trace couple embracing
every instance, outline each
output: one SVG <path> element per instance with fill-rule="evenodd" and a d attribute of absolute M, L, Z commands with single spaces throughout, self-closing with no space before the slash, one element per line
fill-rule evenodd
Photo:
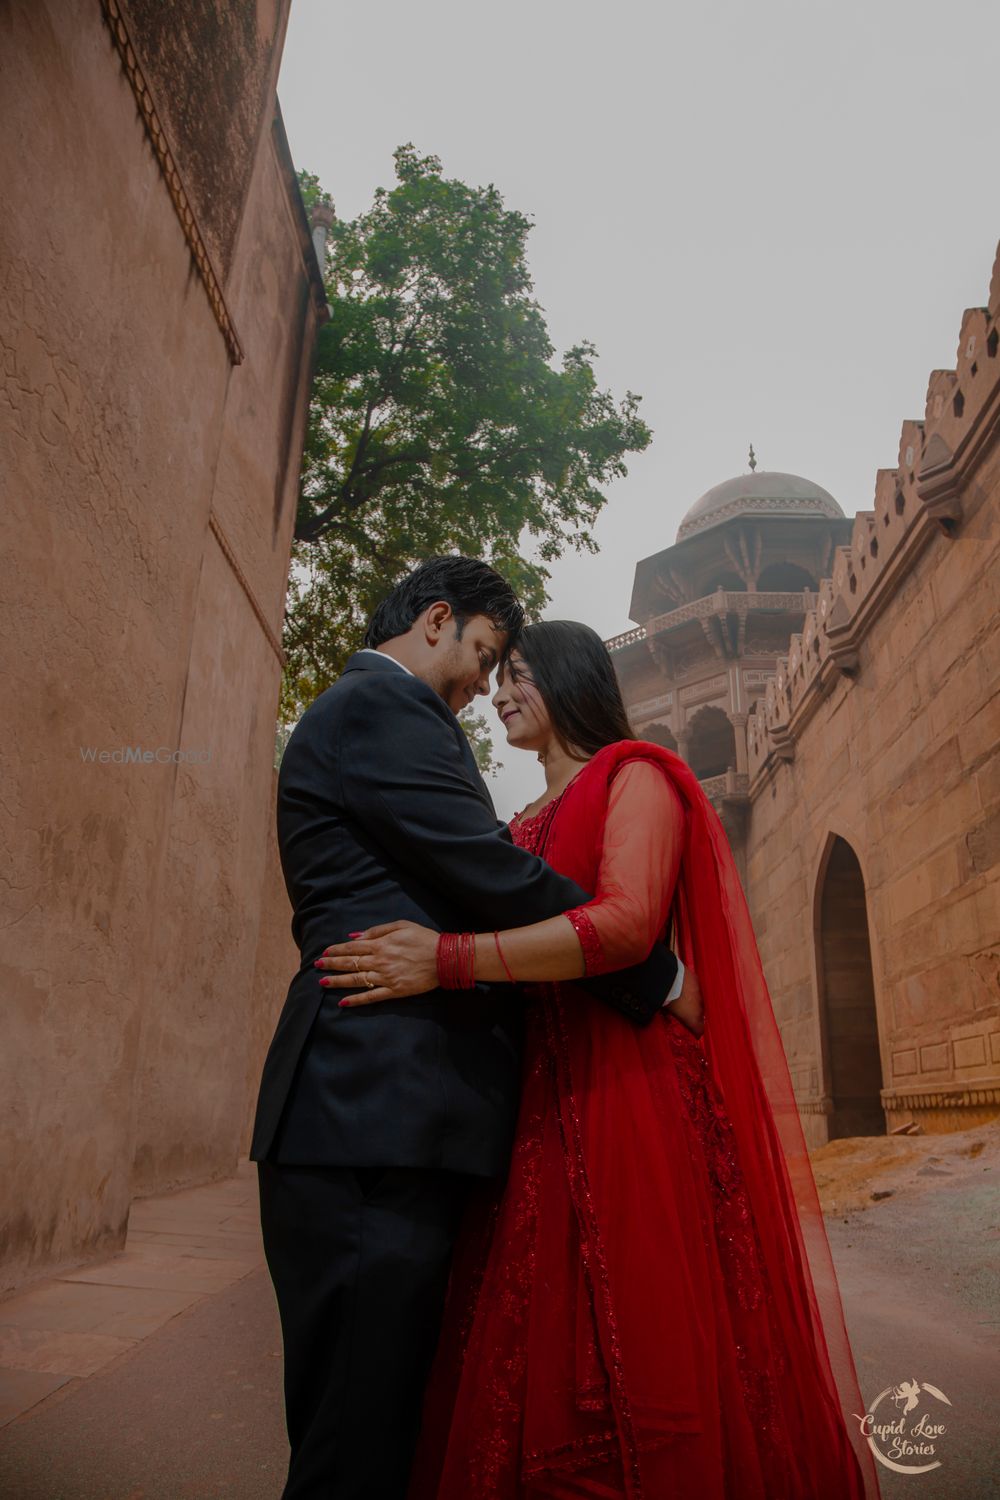
<path fill-rule="evenodd" d="M 675 754 L 633 737 L 606 649 L 589 627 L 561 622 L 526 626 L 511 587 L 483 562 L 452 556 L 423 563 L 376 609 L 362 650 L 301 718 L 282 757 L 278 802 L 279 847 L 301 956 L 264 1068 L 251 1154 L 258 1163 L 264 1244 L 282 1321 L 291 1459 L 284 1500 L 513 1500 L 517 1497 L 604 1497 L 608 1500 L 859 1500 L 879 1493 L 868 1449 L 852 1446 L 848 1416 L 863 1409 L 801 1128 L 742 889 L 723 828 L 691 771 Z M 511 745 L 538 754 L 546 788 L 508 827 L 500 824 L 456 716 L 496 675 L 494 702 Z"/>

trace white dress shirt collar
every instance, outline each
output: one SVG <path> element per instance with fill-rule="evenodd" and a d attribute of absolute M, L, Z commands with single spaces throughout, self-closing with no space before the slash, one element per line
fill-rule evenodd
<path fill-rule="evenodd" d="M 379 651 L 374 648 L 362 648 L 355 654 L 377 654 L 381 659 L 391 661 L 409 675 L 415 675 L 409 668 L 386 652 Z"/>

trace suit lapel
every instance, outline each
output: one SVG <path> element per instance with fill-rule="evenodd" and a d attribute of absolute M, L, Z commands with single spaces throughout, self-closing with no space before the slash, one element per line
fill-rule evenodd
<path fill-rule="evenodd" d="M 481 793 L 493 816 L 497 816 L 493 801 L 485 780 L 478 766 L 467 736 L 456 719 L 460 740 L 462 755 L 471 779 Z"/>
<path fill-rule="evenodd" d="M 455 732 L 458 738 L 462 758 L 472 783 L 485 802 L 494 818 L 497 816 L 492 797 L 477 764 L 467 737 L 457 718 L 452 714 Z M 384 654 L 366 651 L 354 653 L 346 662 L 343 673 L 359 670 L 368 670 L 397 673 L 403 669 L 395 661 Z"/>

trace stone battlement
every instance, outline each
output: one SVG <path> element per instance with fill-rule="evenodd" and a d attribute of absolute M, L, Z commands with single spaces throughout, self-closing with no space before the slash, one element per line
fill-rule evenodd
<path fill-rule="evenodd" d="M 976 469 L 1000 425 L 1000 250 L 998 246 L 987 307 L 967 309 L 962 319 L 955 369 L 931 372 L 923 421 L 908 420 L 902 424 L 897 468 L 877 472 L 873 509 L 856 514 L 850 544 L 837 548 L 831 577 L 821 579 L 816 606 L 807 612 L 802 631 L 792 636 L 787 656 L 779 659 L 777 672 L 767 687 L 762 707 L 748 718 L 748 766 L 751 782 L 774 762 L 793 758 L 796 735 L 831 687 L 842 675 L 853 676 L 860 667 L 859 647 L 922 552 L 935 538 L 956 536 L 963 520 L 963 496 L 975 491 Z"/>

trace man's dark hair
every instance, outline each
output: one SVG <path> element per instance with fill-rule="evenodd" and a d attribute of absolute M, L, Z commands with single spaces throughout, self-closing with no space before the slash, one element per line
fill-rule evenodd
<path fill-rule="evenodd" d="M 462 556 L 438 556 L 426 560 L 401 581 L 377 607 L 369 622 L 364 639 L 365 647 L 373 648 L 407 633 L 419 616 L 436 602 L 445 602 L 450 605 L 456 620 L 457 634 L 461 638 L 467 620 L 476 615 L 486 615 L 498 631 L 507 633 L 510 642 L 516 639 L 523 625 L 523 610 L 511 586 L 501 575 L 482 561 Z"/>
<path fill-rule="evenodd" d="M 636 738 L 629 723 L 611 658 L 601 637 L 587 625 L 568 621 L 545 621 L 525 626 L 514 646 L 528 666 L 547 709 L 557 736 L 567 751 L 578 750 L 590 756 L 608 744 Z M 503 657 L 505 666 L 513 648 L 509 647 Z"/>

